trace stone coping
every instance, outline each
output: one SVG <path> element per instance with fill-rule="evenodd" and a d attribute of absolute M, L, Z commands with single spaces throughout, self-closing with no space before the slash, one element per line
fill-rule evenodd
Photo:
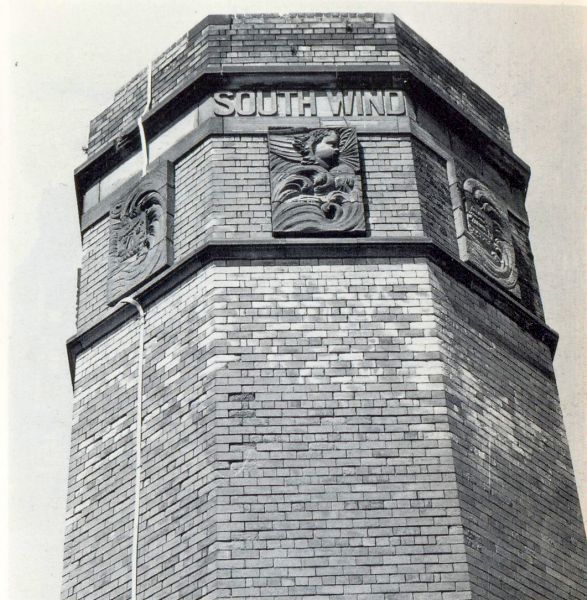
<path fill-rule="evenodd" d="M 214 260 L 253 261 L 313 259 L 321 261 L 331 259 L 424 258 L 432 261 L 453 277 L 505 314 L 536 339 L 545 344 L 554 357 L 558 340 L 558 334 L 511 296 L 478 271 L 449 254 L 429 237 L 404 237 L 400 238 L 348 238 L 245 240 L 212 240 L 138 289 L 133 295 L 145 309 Z M 123 323 L 135 317 L 135 309 L 125 305 L 116 305 L 102 317 L 80 330 L 66 342 L 72 385 L 75 379 L 75 359 L 78 354 L 115 330 Z"/>

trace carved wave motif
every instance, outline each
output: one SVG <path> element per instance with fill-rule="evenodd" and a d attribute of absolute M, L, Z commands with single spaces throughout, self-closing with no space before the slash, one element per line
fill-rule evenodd
<path fill-rule="evenodd" d="M 323 128 L 314 130 L 304 129 L 280 129 L 270 133 L 269 137 L 272 213 L 273 232 L 277 234 L 298 233 L 314 234 L 344 232 L 365 232 L 365 215 L 359 192 L 360 180 L 358 171 L 360 167 L 356 131 L 351 128 L 330 129 Z"/>
<path fill-rule="evenodd" d="M 133 258 L 126 260 L 116 273 L 113 274 L 110 281 L 110 289 L 113 297 L 123 293 L 128 286 L 149 276 L 156 270 L 160 262 L 161 254 L 164 250 L 160 243 L 151 247 L 146 251 L 140 254 L 135 254 Z"/>
<path fill-rule="evenodd" d="M 361 204 L 355 201 L 345 201 L 338 192 L 333 192 L 325 200 L 310 196 L 299 196 L 294 200 L 283 203 L 274 209 L 274 229 L 278 231 L 315 233 L 323 231 L 330 231 L 351 232 L 355 230 L 362 230 L 364 226 L 363 210 Z"/>
<path fill-rule="evenodd" d="M 507 210 L 500 207 L 501 202 L 498 197 L 479 181 L 471 178 L 464 183 L 463 187 L 468 199 L 465 206 L 468 236 L 473 244 L 470 250 L 476 261 L 487 273 L 497 279 L 499 283 L 508 289 L 512 289 L 517 285 L 518 275 L 515 262 L 515 252 L 510 233 L 511 226 L 508 219 Z"/>
<path fill-rule="evenodd" d="M 110 276 L 108 284 L 110 297 L 114 298 L 122 294 L 130 287 L 154 273 L 160 265 L 165 253 L 165 234 L 162 222 L 164 215 L 163 201 L 159 194 L 153 191 L 140 194 L 136 194 L 127 202 L 122 202 L 113 207 L 111 214 Z"/>
<path fill-rule="evenodd" d="M 493 276 L 498 279 L 507 288 L 511 288 L 515 286 L 517 282 L 517 272 L 515 268 L 515 252 L 513 246 L 504 240 L 495 240 L 493 250 L 487 254 L 487 252 L 479 253 L 479 260 L 483 267 Z"/>

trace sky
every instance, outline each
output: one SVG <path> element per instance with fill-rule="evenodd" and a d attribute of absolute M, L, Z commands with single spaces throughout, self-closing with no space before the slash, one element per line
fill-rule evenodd
<path fill-rule="evenodd" d="M 194 0 L 19 0 L 0 3 L 0 54 L 1 58 L 0 165 L 4 199 L 0 235 L 4 300 L 0 305 L 0 325 L 4 333 L 0 361 L 3 401 L 0 418 L 0 465 L 2 473 L 1 513 L 3 570 L 0 597 L 12 600 L 57 600 L 60 593 L 72 393 L 64 341 L 74 334 L 76 271 L 82 259 L 72 170 L 84 161 L 89 121 L 110 103 L 116 90 L 206 15 Z M 527 203 L 531 227 L 531 239 L 548 324 L 561 334 L 555 365 L 564 418 L 583 506 L 587 514 L 586 405 L 585 351 L 586 315 L 585 245 L 587 182 L 587 7 L 583 6 L 416 2 L 350 2 L 322 0 L 321 11 L 394 12 L 506 108 L 514 151 L 532 167 Z M 216 0 L 213 13 L 250 12 L 288 12 L 292 4 L 276 0 L 272 3 Z M 298 0 L 293 8 L 298 12 L 312 12 L 316 1 Z"/>

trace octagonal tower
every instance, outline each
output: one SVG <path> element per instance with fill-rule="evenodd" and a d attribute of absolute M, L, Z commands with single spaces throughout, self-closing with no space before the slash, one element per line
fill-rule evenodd
<path fill-rule="evenodd" d="M 396 17 L 376 14 L 213 15 L 200 23 L 116 93 L 113 103 L 91 122 L 88 160 L 75 171 L 83 246 L 78 302 L 78 334 L 67 343 L 75 392 L 63 591 L 64 600 L 298 598 L 326 600 L 530 600 L 586 597 L 584 536 L 552 366 L 557 336 L 545 323 L 529 244 L 525 194 L 530 170 L 512 151 L 503 109 Z"/>

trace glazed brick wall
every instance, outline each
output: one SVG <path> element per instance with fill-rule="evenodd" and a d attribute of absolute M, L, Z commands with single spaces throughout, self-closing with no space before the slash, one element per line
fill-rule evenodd
<path fill-rule="evenodd" d="M 206 557 L 214 535 L 214 516 L 211 512 L 214 456 L 211 450 L 215 415 L 199 376 L 211 356 L 215 356 L 214 313 L 209 292 L 213 285 L 213 268 L 209 267 L 161 301 L 148 314 L 145 341 L 145 376 L 143 406 L 143 464 L 140 521 L 139 576 L 141 598 L 149 591 L 151 598 L 186 598 L 172 591 L 187 584 L 203 593 L 211 578 Z M 137 371 L 138 319 L 132 319 L 121 328 L 78 356 L 76 363 L 74 422 L 72 439 L 63 600 L 130 599 L 131 548 L 134 496 L 135 438 L 135 408 Z M 178 560 L 182 566 L 178 575 Z"/>
<path fill-rule="evenodd" d="M 434 317 L 425 261 L 342 260 L 324 264 L 312 261 L 226 266 L 226 284 L 216 291 L 226 304 L 222 313 L 228 353 L 236 359 L 216 374 L 216 381 L 229 396 L 217 395 L 217 406 L 226 427 L 217 439 L 223 450 L 215 457 L 223 467 L 218 490 L 218 598 L 293 597 L 356 600 L 470 598 L 454 481 Z"/>
<path fill-rule="evenodd" d="M 414 138 L 412 144 L 414 157 L 417 186 L 422 214 L 423 228 L 425 235 L 433 239 L 440 246 L 452 255 L 458 258 L 459 254 L 456 236 L 456 232 L 448 181 L 446 160 L 439 156 L 432 150 Z"/>
<path fill-rule="evenodd" d="M 217 138 L 209 138 L 175 165 L 176 196 L 173 241 L 175 258 L 180 259 L 208 240 L 212 232 L 211 228 L 214 223 L 215 210 L 214 202 L 215 198 L 214 189 L 218 166 L 222 164 L 222 141 Z"/>
<path fill-rule="evenodd" d="M 423 233 L 432 239 L 447 252 L 459 260 L 459 254 L 447 172 L 447 162 L 432 149 L 413 137 L 411 143 L 414 160 L 415 177 L 419 199 L 418 204 Z M 543 320 L 544 316 L 529 238 L 529 226 L 510 212 L 509 217 L 516 256 L 516 265 L 518 269 L 522 304 Z M 469 177 L 477 178 L 486 183 L 507 202 L 512 202 L 512 192 L 506 180 L 495 172 L 490 173 L 479 163 L 476 171 L 472 165 L 464 163 L 464 156 L 455 156 L 457 175 L 462 184 Z"/>
<path fill-rule="evenodd" d="M 359 136 L 359 142 L 363 158 L 363 187 L 370 232 L 373 236 L 399 237 L 423 235 L 422 225 L 421 208 L 416 187 L 415 171 L 410 138 L 390 136 Z"/>
<path fill-rule="evenodd" d="M 143 111 L 146 103 L 147 87 L 147 71 L 146 67 L 115 93 L 113 103 L 90 122 L 90 129 L 88 143 L 88 155 L 91 156 L 99 151 L 126 129 L 136 124 L 137 119 Z"/>
<path fill-rule="evenodd" d="M 512 234 L 515 247 L 516 257 L 516 264 L 519 274 L 521 297 L 522 303 L 544 320 L 544 314 L 534 262 L 534 257 L 531 249 L 529 237 L 529 229 L 528 225 L 510 214 L 510 222 L 512 225 Z"/>
<path fill-rule="evenodd" d="M 262 65 L 317 65 L 371 64 L 398 65 L 404 60 L 428 81 L 432 88 L 447 94 L 451 101 L 505 143 L 509 145 L 509 137 L 503 109 L 478 87 L 398 19 L 390 15 L 339 13 L 335 14 L 239 15 L 214 18 L 186 34 L 153 62 L 153 106 L 171 95 L 202 67 Z M 113 103 L 91 121 L 88 150 L 91 157 L 136 122 L 146 103 L 146 69 L 116 93 Z"/>
<path fill-rule="evenodd" d="M 550 355 L 546 347 L 524 332 L 504 315 L 434 267 L 434 292 L 438 312 L 442 354 L 445 367 L 451 431 L 453 435 L 460 507 L 463 515 L 473 594 L 475 600 L 536 600 L 581 599 L 587 597 L 587 551 L 569 453 L 563 426 Z"/>
<path fill-rule="evenodd" d="M 223 321 L 218 315 L 220 299 L 215 294 L 222 278 L 214 264 L 203 269 L 194 277 L 148 309 L 146 330 L 143 465 L 144 483 L 141 495 L 141 520 L 139 550 L 138 591 L 140 598 L 178 600 L 186 598 L 213 598 L 216 575 L 214 571 L 215 543 L 218 534 L 217 497 L 219 459 L 218 437 L 225 429 L 214 395 L 213 377 L 226 352 L 226 334 L 221 328 Z"/>
<path fill-rule="evenodd" d="M 174 260 L 178 261 L 204 245 L 212 236 L 216 239 L 272 239 L 268 154 L 266 136 L 210 136 L 175 165 L 176 184 L 174 230 Z M 370 235 L 391 237 L 417 236 L 423 234 L 421 210 L 416 184 L 410 138 L 385 135 L 360 135 L 359 140 L 362 156 L 362 184 Z M 80 307 L 78 313 L 78 328 L 84 327 L 102 316 L 107 307 L 106 290 L 108 273 L 109 225 L 106 217 L 84 232 L 82 243 L 83 251 L 80 284 Z"/>
<path fill-rule="evenodd" d="M 62 595 L 63 600 L 103 600 L 107 598 L 123 598 L 129 583 L 129 565 L 131 549 L 134 478 L 134 410 L 138 336 L 135 324 L 131 321 L 122 326 L 113 337 L 100 341 L 77 357 L 66 522 L 64 564 Z"/>
<path fill-rule="evenodd" d="M 395 18 L 395 32 L 403 59 L 434 89 L 445 93 L 450 99 L 451 103 L 461 109 L 465 114 L 472 115 L 474 119 L 506 145 L 510 146 L 509 132 L 503 108 L 484 91 L 450 63 L 444 57 L 422 38 L 400 20 Z"/>
<path fill-rule="evenodd" d="M 77 325 L 78 329 L 87 325 L 100 314 L 106 308 L 106 292 L 108 272 L 109 234 L 109 221 L 107 216 L 82 234 L 82 257 L 78 290 L 78 300 Z"/>
<path fill-rule="evenodd" d="M 176 165 L 176 220 L 175 250 L 177 260 L 201 247 L 212 235 L 216 239 L 225 239 L 261 236 L 271 238 L 271 213 L 267 142 L 265 136 L 226 136 L 210 138 Z"/>
<path fill-rule="evenodd" d="M 147 308 L 138 581 L 141 600 L 162 600 L 295 597 L 328 600 L 545 600 L 585 598 L 584 539 L 549 351 L 492 306 L 424 259 L 358 259 L 212 262 Z M 63 591 L 63 600 L 130 599 L 138 320 L 133 318 L 77 356 Z M 257 15 L 214 18 L 191 31 L 154 62 L 153 102 L 163 101 L 204 65 L 400 64 L 401 58 L 505 144 L 509 143 L 503 110 L 400 21 L 371 14 Z M 177 162 L 174 230 L 175 260 L 183 259 L 210 239 L 271 239 L 270 186 L 266 137 L 257 135 L 210 137 Z M 458 257 L 445 160 L 410 136 L 361 134 L 359 141 L 369 236 L 428 236 Z M 105 316 L 108 252 L 108 217 L 84 232 L 77 327 L 83 328 Z M 483 157 L 474 140 L 465 140 L 440 127 L 433 114 L 416 105 L 418 123 L 456 157 L 459 178 L 476 177 L 518 202 L 520 195 Z M 144 106 L 146 84 L 144 70 L 116 94 L 114 103 L 91 123 L 90 151 L 93 155 L 132 124 Z M 512 218 L 523 302 L 542 316 L 526 224 Z"/>
<path fill-rule="evenodd" d="M 393 23 L 376 23 L 374 14 L 293 14 L 287 15 L 234 15 L 230 29 L 231 43 L 227 53 L 222 57 L 224 64 L 239 65 L 277 63 L 291 65 L 319 64 L 334 65 L 363 63 L 367 61 L 375 63 L 399 64 L 398 48 Z"/>
<path fill-rule="evenodd" d="M 139 575 L 139 595 L 145 599 L 276 597 L 282 595 L 301 597 L 384 600 L 393 594 L 402 599 L 461 600 L 470 596 L 438 341 L 427 262 L 347 259 L 325 264 L 312 260 L 234 264 L 217 260 L 147 310 Z M 132 528 L 133 402 L 135 398 L 137 323 L 136 318 L 78 357 L 72 469 L 64 599 L 128 598 Z M 88 562 L 79 559 L 81 546 L 88 547 Z"/>

